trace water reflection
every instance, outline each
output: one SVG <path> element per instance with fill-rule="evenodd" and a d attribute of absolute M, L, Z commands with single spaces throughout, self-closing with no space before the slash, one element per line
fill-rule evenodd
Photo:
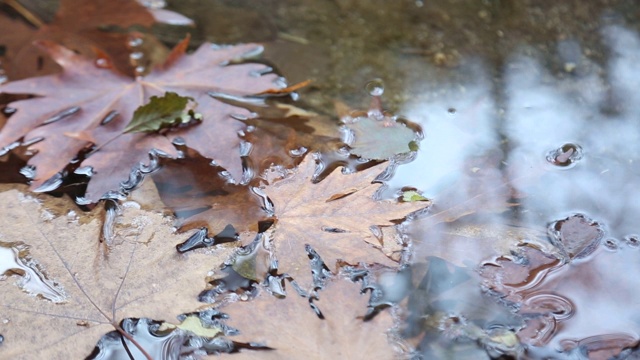
<path fill-rule="evenodd" d="M 458 265 L 474 268 L 484 260 L 491 261 L 501 254 L 513 257 L 518 246 L 526 243 L 560 258 L 560 251 L 552 245 L 543 229 L 556 220 L 581 213 L 601 224 L 606 238 L 594 253 L 570 259 L 568 265 L 559 265 L 528 286 L 529 301 L 544 294 L 543 304 L 565 304 L 560 317 L 550 317 L 554 324 L 536 345 L 548 346 L 551 351 L 530 349 L 529 356 L 551 354 L 595 358 L 615 356 L 625 347 L 634 346 L 640 338 L 640 315 L 635 309 L 638 289 L 637 249 L 627 239 L 637 239 L 640 204 L 637 188 L 640 172 L 636 164 L 639 160 L 640 76 L 637 66 L 640 55 L 640 35 L 621 26 L 608 26 L 601 31 L 602 39 L 610 48 L 605 65 L 589 61 L 580 43 L 574 40 L 560 41 L 555 49 L 563 66 L 553 70 L 541 54 L 529 48 L 516 52 L 501 70 L 498 81 L 492 81 L 484 74 L 492 72 L 479 65 L 468 65 L 459 71 L 474 74 L 465 84 L 452 84 L 406 105 L 402 113 L 423 127 L 426 136 L 416 160 L 399 168 L 391 187 L 398 189 L 407 184 L 421 188 L 435 203 L 430 214 L 408 228 L 416 243 L 415 261 L 422 261 L 429 256 L 436 256 Z M 455 228 L 479 226 L 475 232 L 453 236 Z M 504 229 L 498 236 L 488 237 L 482 232 L 492 226 Z M 529 229 L 527 233 L 515 235 L 506 233 L 505 226 Z M 525 333 L 520 331 L 521 340 L 527 343 Z"/>

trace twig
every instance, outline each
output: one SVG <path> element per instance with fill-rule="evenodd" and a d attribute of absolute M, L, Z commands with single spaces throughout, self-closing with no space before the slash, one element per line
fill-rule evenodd
<path fill-rule="evenodd" d="M 30 23 L 35 27 L 40 28 L 46 24 L 42 20 L 16 0 L 3 0 L 4 3 L 15 10 L 17 12 Z"/>

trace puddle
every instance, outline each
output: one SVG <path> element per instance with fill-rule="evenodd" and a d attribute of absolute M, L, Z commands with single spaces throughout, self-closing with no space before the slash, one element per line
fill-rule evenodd
<path fill-rule="evenodd" d="M 632 1 L 589 1 L 574 7 L 561 3 L 494 1 L 460 3 L 445 0 L 384 2 L 332 1 L 237 2 L 191 0 L 170 4 L 199 24 L 193 35 L 194 45 L 207 40 L 219 43 L 265 42 L 265 60 L 280 68 L 291 84 L 314 78 L 312 84 L 300 90 L 300 108 L 316 114 L 315 121 L 298 121 L 305 116 L 292 115 L 279 123 L 273 119 L 297 110 L 290 105 L 275 109 L 251 109 L 267 119 L 236 118 L 248 124 L 240 147 L 244 177 L 234 184 L 223 168 L 184 147 L 181 160 L 161 160 L 163 169 L 151 175 L 162 200 L 181 220 L 181 230 L 201 229 L 177 248 L 180 253 L 238 239 L 237 233 L 259 230 L 255 223 L 271 210 L 265 195 L 250 188 L 270 179 L 259 174 L 273 163 L 281 163 L 283 174 L 305 154 L 320 149 L 315 180 L 319 181 L 333 171 L 355 172 L 378 164 L 355 155 L 384 160 L 389 152 L 359 141 L 375 124 L 366 122 L 346 132 L 343 140 L 357 150 L 351 153 L 339 140 L 338 100 L 353 109 L 367 109 L 369 99 L 362 87 L 373 79 L 384 79 L 384 110 L 416 123 L 422 134 L 417 152 L 392 164 L 386 197 L 396 197 L 410 187 L 434 202 L 429 213 L 406 225 L 412 255 L 385 248 L 406 266 L 401 275 L 379 275 L 378 285 L 371 285 L 370 311 L 397 304 L 405 307 L 404 336 L 414 345 L 416 358 L 603 358 L 634 353 L 640 338 L 640 318 L 636 312 L 639 237 L 640 127 L 640 94 L 638 5 Z M 245 246 L 200 297 L 210 303 L 223 293 L 250 294 L 258 281 L 283 286 L 267 251 L 258 242 Z M 0 182 L 26 182 L 35 170 L 24 166 L 29 154 L 22 149 L 0 154 Z M 90 171 L 78 167 L 80 162 L 71 165 L 42 189 L 82 195 Z M 23 264 L 16 252 L 0 245 L 1 260 L 42 283 L 30 291 L 53 300 L 63 296 L 35 270 Z M 404 125 L 399 136 L 407 137 L 401 149 L 416 150 Z M 382 88 L 377 81 L 366 90 L 379 97 Z M 72 116 L 73 107 L 55 117 Z M 324 271 L 316 260 L 316 275 Z M 150 340 L 150 348 L 165 347 Z M 175 34 L 162 34 L 169 43 Z M 513 344 L 515 334 L 523 344 Z"/>

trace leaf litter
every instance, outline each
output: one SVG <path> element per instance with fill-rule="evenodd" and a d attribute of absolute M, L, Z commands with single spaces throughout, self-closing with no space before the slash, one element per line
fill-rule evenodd
<path fill-rule="evenodd" d="M 362 165 L 368 158 L 379 161 L 393 158 L 398 154 L 415 152 L 421 132 L 381 110 L 378 89 L 372 89 L 374 98 L 372 108 L 367 112 L 361 112 L 362 117 L 353 112 L 355 122 L 347 119 L 343 128 L 344 140 L 347 147 L 343 154 L 334 155 L 341 161 L 326 161 L 331 157 L 325 154 L 319 156 L 320 164 L 329 166 L 311 171 L 311 161 L 302 162 L 299 169 L 292 171 L 290 176 L 282 180 L 267 179 L 269 175 L 257 180 L 265 180 L 268 185 L 255 187 L 258 196 L 264 201 L 261 209 L 248 199 L 257 197 L 249 191 L 252 187 L 241 184 L 236 187 L 235 181 L 239 179 L 244 183 L 253 178 L 253 174 L 246 174 L 247 169 L 257 169 L 259 173 L 273 165 L 283 167 L 271 173 L 285 173 L 300 162 L 307 151 L 307 144 L 316 144 L 321 137 L 335 141 L 335 134 L 331 131 L 323 133 L 322 127 L 311 126 L 313 131 L 306 134 L 291 124 L 291 116 L 303 127 L 316 115 L 302 114 L 259 118 L 250 113 L 246 102 L 241 105 L 231 104 L 229 99 L 248 100 L 242 96 L 249 94 L 260 95 L 281 95 L 281 91 L 268 88 L 262 91 L 252 90 L 242 94 L 215 92 L 209 94 L 211 98 L 204 96 L 208 100 L 219 100 L 236 111 L 226 114 L 241 125 L 234 140 L 241 139 L 232 146 L 240 150 L 233 157 L 237 161 L 223 164 L 225 168 L 217 167 L 220 163 L 219 158 L 204 153 L 203 162 L 209 162 L 206 158 L 213 158 L 216 163 L 208 163 L 218 178 L 202 187 L 210 190 L 201 191 L 200 185 L 188 190 L 189 182 L 185 181 L 184 186 L 175 186 L 166 182 L 164 202 L 173 203 L 169 206 L 178 214 L 193 214 L 200 215 L 199 219 L 194 217 L 192 227 L 207 225 L 215 230 L 216 235 L 210 236 L 205 227 L 194 234 L 193 242 L 194 246 L 188 241 L 178 246 L 184 245 L 185 253 L 204 243 L 208 247 L 217 244 L 216 240 L 225 239 L 236 241 L 241 238 L 232 224 L 240 226 L 241 231 L 249 230 L 256 231 L 256 226 L 251 227 L 251 218 L 270 217 L 274 224 L 272 228 L 259 230 L 256 239 L 242 247 L 231 260 L 225 261 L 223 270 L 227 275 L 222 282 L 227 281 L 227 286 L 234 275 L 242 284 L 236 290 L 253 286 L 263 280 L 279 282 L 284 290 L 284 280 L 297 281 L 305 285 L 313 284 L 308 294 L 300 288 L 296 289 L 298 293 L 308 297 L 284 296 L 284 292 L 279 293 L 273 290 L 278 287 L 267 287 L 273 296 L 267 296 L 268 292 L 262 291 L 253 293 L 255 304 L 269 308 L 274 307 L 269 305 L 278 301 L 295 303 L 301 309 L 311 304 L 322 305 L 325 297 L 317 284 L 317 274 L 337 269 L 345 264 L 342 258 L 347 257 L 349 261 L 386 264 L 391 270 L 404 260 L 401 255 L 409 244 L 403 227 L 399 225 L 408 215 L 431 204 L 421 193 L 412 190 L 404 191 L 400 195 L 405 203 L 400 205 L 407 211 L 397 213 L 385 210 L 384 218 L 377 218 L 374 210 L 383 202 L 376 200 L 374 205 L 362 199 L 371 198 L 381 192 L 381 185 L 371 183 L 373 172 L 381 172 L 381 166 L 376 166 L 376 161 L 368 162 L 366 167 L 375 167 L 364 170 Z M 423 219 L 419 226 L 426 225 L 427 232 L 446 234 L 438 237 L 438 244 L 459 242 L 458 238 L 467 238 L 462 243 L 471 241 L 481 243 L 481 248 L 492 248 L 487 252 L 476 255 L 483 259 L 489 254 L 511 253 L 495 260 L 499 267 L 514 269 L 522 265 L 518 262 L 525 258 L 532 262 L 524 267 L 540 264 L 547 270 L 559 266 L 564 267 L 580 267 L 583 261 L 601 253 L 599 246 L 602 236 L 601 232 L 587 234 L 580 231 L 588 220 L 572 218 L 556 223 L 568 232 L 575 230 L 581 235 L 575 237 L 567 236 L 558 228 L 548 229 L 552 243 L 542 251 L 535 246 L 531 246 L 530 241 L 545 237 L 536 230 L 511 227 L 493 227 L 485 224 L 487 219 L 482 216 L 469 220 L 481 208 L 487 213 L 503 211 L 515 205 L 507 202 L 510 187 L 506 184 L 498 189 L 486 189 L 481 186 L 479 190 L 460 203 L 448 204 L 437 203 L 430 216 Z M 426 298 L 431 302 L 418 317 L 430 318 L 423 326 L 431 327 L 436 330 L 430 334 L 428 329 L 423 335 L 417 346 L 430 347 L 426 352 L 440 356 L 487 356 L 484 352 L 473 346 L 469 348 L 471 355 L 447 347 L 451 345 L 451 339 L 456 339 L 462 343 L 478 343 L 488 348 L 495 345 L 503 347 L 501 355 L 519 349 L 503 348 L 515 345 L 511 329 L 505 332 L 496 331 L 488 332 L 484 321 L 491 319 L 485 315 L 480 320 L 451 314 L 458 309 L 445 306 L 434 305 L 441 294 L 429 294 Z M 140 142 L 135 163 L 146 155 L 151 145 L 157 146 L 160 142 L 156 137 L 167 137 L 163 143 L 166 155 L 180 158 L 180 145 L 185 143 L 176 133 L 194 133 L 198 126 L 193 126 L 193 120 L 197 120 L 198 111 L 185 111 L 185 106 L 179 105 L 158 123 L 156 113 L 142 123 L 152 125 L 147 131 L 155 132 L 139 138 L 149 140 L 148 143 Z M 92 128 L 67 129 L 65 135 L 68 139 L 81 141 L 84 145 L 75 149 L 76 153 L 86 150 L 90 144 L 95 144 L 99 152 L 91 154 L 83 164 L 93 165 L 97 170 L 92 186 L 97 186 L 100 177 L 113 177 L 105 175 L 109 169 L 99 168 L 104 162 L 99 155 L 102 150 L 102 155 L 112 146 L 125 147 L 130 145 L 129 141 L 139 139 L 133 138 L 120 142 L 128 129 L 124 128 L 125 122 L 118 124 L 118 131 L 114 131 L 97 136 Z M 139 320 L 126 318 L 122 323 L 122 327 L 132 333 L 139 329 L 155 336 L 170 328 L 174 330 L 180 328 L 144 318 Z M 459 253 L 449 248 L 440 253 L 431 251 L 431 255 L 435 254 L 456 264 L 446 264 L 448 268 L 477 264 L 477 258 L 468 258 L 469 250 L 463 247 Z M 277 344 L 278 350 L 265 352 L 266 356 L 302 350 L 291 344 L 277 342 L 285 340 L 272 337 L 277 331 L 273 330 L 268 335 L 257 335 L 270 345 Z M 81 115 L 84 110 L 79 107 L 66 107 L 46 118 L 49 122 L 44 128 L 52 124 L 60 123 Z M 225 207 L 233 202 L 240 204 L 250 203 L 255 213 L 243 219 L 235 218 L 224 212 Z M 337 174 L 328 175 L 338 163 L 345 166 L 343 172 L 349 172 L 356 167 L 368 176 L 368 184 L 354 174 L 342 176 L 356 183 L 345 185 L 347 181 L 337 180 Z M 545 304 L 542 309 L 524 307 L 536 321 L 551 316 L 558 322 L 557 314 L 563 315 L 564 309 L 548 312 Z M 248 322 L 256 318 L 240 314 L 242 310 L 251 314 L 241 302 L 235 302 L 227 307 L 233 315 L 231 321 Z M 597 339 L 589 343 L 582 343 L 566 348 L 574 353 L 588 351 L 602 351 L 601 341 Z M 311 255 L 312 269 L 310 278 L 305 253 L 328 254 L 326 263 L 313 265 L 313 259 Z M 377 304 L 395 305 L 404 297 L 400 296 L 391 300 L 374 300 L 373 291 L 378 284 L 369 288 L 372 292 L 368 305 L 370 310 Z M 347 280 L 340 280 L 330 277 L 326 282 L 326 294 L 332 294 L 331 298 L 340 298 L 329 290 L 341 287 L 335 284 L 348 284 Z M 226 332 L 222 326 L 204 330 L 199 326 L 200 322 L 195 320 L 196 326 L 206 336 L 215 338 L 217 334 Z M 138 236 L 135 231 L 129 234 L 122 231 L 119 235 L 121 239 L 114 247 L 119 247 L 127 244 Z M 553 153 L 554 161 L 561 162 L 572 156 L 573 152 L 567 151 L 563 147 L 561 152 Z M 439 260 L 435 258 L 428 258 L 429 270 L 424 282 L 431 283 L 435 280 L 431 264 L 437 264 Z M 118 117 L 115 112 L 109 111 L 102 119 L 103 127 Z M 115 315 L 97 314 L 97 322 L 115 322 Z M 525 275 L 518 283 L 506 283 L 506 287 L 493 289 L 497 291 L 528 281 Z M 31 136 L 39 131 L 38 125 L 21 133 Z M 409 297 L 409 301 L 420 301 L 420 290 Z M 455 293 L 443 302 L 459 303 Z M 584 242 L 580 240 L 582 235 L 598 239 L 593 242 Z M 347 214 L 341 210 L 354 208 L 363 213 Z M 101 196 L 99 191 L 87 194 L 94 201 Z M 183 324 L 185 328 L 193 328 L 188 325 L 195 317 L 188 316 Z M 201 137 L 194 141 L 186 140 L 187 145 L 206 142 Z M 179 128 L 177 118 L 184 119 L 189 125 Z M 441 337 L 442 342 L 430 343 L 435 333 Z M 230 344 L 217 338 L 220 342 L 217 352 Z M 311 180 L 320 180 L 326 176 L 325 180 L 315 185 L 311 192 Z M 78 320 L 77 326 L 83 327 L 91 322 L 88 320 Z M 177 189 L 182 196 L 166 197 Z M 164 93 L 158 91 L 154 97 L 148 97 L 152 102 Z M 632 349 L 633 341 L 625 343 L 626 351 Z M 25 245 L 17 245 L 24 252 L 32 248 Z M 198 257 L 202 252 L 190 252 L 187 256 Z M 116 332 L 110 339 L 118 343 L 119 336 Z M 197 200 L 180 204 L 181 198 Z M 514 279 L 528 271 L 524 270 L 513 275 Z M 361 161 L 357 166 L 352 166 L 349 160 Z M 348 227 L 339 219 L 350 219 Z M 441 274 L 436 277 L 452 280 L 445 274 Z M 215 204 L 217 199 L 224 199 L 228 202 Z M 505 280 L 497 276 L 492 281 L 499 282 Z M 354 333 L 360 336 L 360 330 L 354 326 Z M 204 200 L 195 199 L 209 192 Z M 314 312 L 299 310 L 306 316 Z M 415 206 L 415 210 L 408 210 L 407 204 Z M 177 336 L 178 342 L 182 342 L 187 338 Z M 339 250 L 332 248 L 336 243 L 340 243 Z M 140 250 L 134 250 L 130 252 L 134 257 Z M 291 110 L 278 105 L 272 108 Z M 220 179 L 229 181 L 224 184 L 217 183 Z M 633 247 L 634 241 L 628 240 L 628 246 Z M 383 141 L 389 148 L 378 146 Z M 212 280 L 214 287 L 222 283 Z M 271 319 L 281 316 L 283 312 L 274 315 Z M 316 213 L 329 215 L 325 217 L 314 215 Z M 144 110 L 144 106 L 137 106 L 138 111 Z M 252 74 L 263 74 L 265 71 L 257 71 Z M 117 356 L 126 356 L 126 352 L 121 352 Z M 165 97 L 173 93 L 165 91 Z M 325 182 L 332 185 L 323 188 Z M 266 329 L 274 324 L 265 324 Z M 48 43 L 49 48 L 53 50 L 53 45 Z M 388 137 L 394 141 L 385 142 Z M 37 149 L 38 142 L 31 149 Z M 469 269 L 462 269 L 469 275 Z M 25 273 L 20 271 L 13 271 L 17 274 Z M 132 111 L 136 106 L 128 106 Z M 310 330 L 305 328 L 298 333 Z M 553 246 L 555 251 L 547 250 Z M 459 313 L 469 314 L 469 312 L 461 311 Z M 351 203 L 355 199 L 356 207 Z M 152 244 L 155 238 L 147 242 Z M 416 254 L 419 258 L 425 254 Z M 219 219 L 215 214 L 222 215 Z M 173 253 L 176 258 L 181 256 Z M 243 194 L 237 197 L 233 194 Z M 477 299 L 476 295 L 469 297 Z M 257 331 L 250 331 L 255 335 Z M 42 140 L 36 136 L 36 140 Z M 247 236 L 243 234 L 245 241 Z M 537 252 L 538 256 L 532 255 Z"/>
<path fill-rule="evenodd" d="M 38 19 L 31 24 L 40 29 L 22 29 L 16 33 L 24 34 L 21 42 L 11 42 L 12 32 L 4 32 L 0 37 L 0 42 L 7 46 L 8 55 L 5 69 L 9 79 L 16 80 L 36 76 L 49 75 L 60 71 L 58 64 L 47 57 L 36 47 L 31 44 L 35 41 L 46 40 L 55 42 L 89 58 L 93 58 L 97 49 L 112 59 L 115 68 L 121 73 L 133 75 L 136 68 L 131 65 L 130 52 L 140 50 L 140 46 L 126 46 L 132 34 L 142 35 L 140 31 L 149 32 L 152 25 L 161 22 L 177 23 L 186 24 L 182 15 L 165 10 L 149 9 L 136 1 L 120 0 L 105 2 L 89 2 L 78 0 L 62 0 L 52 22 L 44 24 Z M 151 36 L 144 36 L 145 47 L 153 46 L 154 50 L 148 53 L 147 68 L 159 63 L 169 53 L 165 46 Z M 28 18 L 34 14 L 21 13 Z M 160 10 L 164 16 L 156 16 Z M 12 28 L 20 25 L 12 24 Z"/>
<path fill-rule="evenodd" d="M 93 203 L 110 190 L 118 189 L 119 182 L 127 179 L 131 167 L 146 158 L 152 147 L 169 156 L 178 156 L 170 141 L 179 137 L 205 156 L 214 159 L 237 179 L 242 179 L 242 167 L 239 150 L 240 142 L 239 132 L 246 126 L 232 116 L 246 115 L 246 110 L 223 103 L 210 96 L 210 92 L 225 93 L 240 97 L 257 93 L 273 88 L 278 77 L 274 74 L 264 74 L 270 68 L 256 63 L 229 64 L 260 48 L 251 44 L 219 48 L 204 43 L 194 54 L 184 54 L 189 41 L 185 40 L 173 49 L 163 66 L 142 77 L 132 79 L 117 73 L 110 67 L 107 58 L 101 67 L 92 61 L 50 41 L 39 43 L 65 70 L 62 74 L 11 82 L 0 87 L 2 93 L 30 93 L 40 97 L 9 104 L 17 110 L 3 128 L 0 137 L 0 145 L 7 146 L 23 138 L 30 143 L 29 149 L 35 153 L 28 163 L 36 168 L 36 176 L 32 183 L 32 189 L 37 189 L 58 173 L 84 149 L 96 145 L 82 165 L 92 167 L 94 173 L 87 189 L 87 198 Z M 167 134 L 123 133 L 136 109 L 147 102 L 151 96 L 163 96 L 167 92 L 178 92 L 193 99 L 198 105 L 197 110 L 209 126 L 178 129 Z M 60 92 L 60 85 L 65 86 L 65 92 Z"/>
<path fill-rule="evenodd" d="M 262 359 L 300 359 L 304 358 L 327 359 L 392 359 L 397 355 L 392 346 L 392 334 L 387 333 L 394 325 L 391 314 L 384 313 L 370 321 L 364 322 L 362 318 L 367 302 L 367 297 L 360 294 L 358 285 L 337 275 L 329 280 L 319 296 L 320 300 L 316 301 L 321 310 L 324 318 L 320 319 L 309 307 L 308 299 L 298 296 L 288 296 L 281 300 L 265 292 L 260 293 L 250 304 L 234 303 L 219 309 L 230 317 L 226 322 L 229 326 L 241 329 L 240 334 L 234 337 L 246 342 L 259 342 L 274 349 L 258 353 L 245 351 L 233 355 L 231 359 L 246 359 L 258 357 Z"/>
<path fill-rule="evenodd" d="M 637 270 L 633 266 L 637 263 L 638 237 L 632 234 L 622 241 L 614 239 L 604 239 L 605 231 L 599 223 L 582 214 L 574 214 L 566 218 L 551 223 L 549 227 L 549 241 L 556 251 L 543 250 L 534 246 L 524 246 L 517 252 L 506 254 L 481 266 L 480 272 L 484 288 L 499 295 L 504 302 L 516 306 L 517 312 L 526 320 L 526 325 L 517 334 L 524 346 L 526 355 L 533 358 L 549 357 L 548 345 L 558 350 L 553 356 L 560 359 L 580 358 L 597 359 L 626 358 L 636 351 L 638 340 L 635 334 L 637 329 L 637 315 L 634 308 L 626 305 L 633 302 L 637 295 Z M 607 316 L 593 316 L 594 312 Z"/>
<path fill-rule="evenodd" d="M 311 281 L 304 258 L 304 246 L 308 245 L 321 254 L 329 268 L 333 269 L 339 259 L 351 262 L 374 262 L 390 265 L 395 264 L 378 249 L 383 245 L 372 246 L 377 240 L 371 228 L 378 226 L 393 226 L 429 206 L 429 202 L 399 203 L 393 200 L 376 200 L 376 194 L 383 185 L 374 183 L 376 176 L 383 171 L 383 166 L 378 166 L 353 174 L 332 174 L 317 184 L 311 184 L 315 170 L 315 162 L 308 156 L 300 165 L 297 172 L 264 188 L 264 192 L 272 203 L 275 222 L 272 231 L 280 271 L 285 272 L 301 283 L 310 285 Z"/>
<path fill-rule="evenodd" d="M 3 357 L 26 359 L 35 358 L 82 358 L 89 354 L 102 334 L 123 318 L 147 318 L 174 322 L 177 316 L 199 307 L 196 299 L 204 275 L 230 254 L 231 250 L 222 248 L 215 253 L 192 253 L 187 256 L 177 254 L 173 246 L 177 240 L 165 218 L 161 215 L 126 207 L 118 229 L 117 243 L 112 246 L 108 254 L 101 251 L 97 240 L 101 226 L 94 212 L 89 222 L 81 224 L 66 217 L 42 218 L 43 210 L 37 202 L 15 190 L 0 193 L 5 209 L 0 219 L 3 245 L 27 248 L 31 259 L 48 280 L 54 282 L 63 299 L 56 303 L 26 293 L 12 283 L 15 275 L 6 274 L 5 280 L 0 282 L 4 294 L 0 308 L 0 316 L 3 320 L 0 330 L 5 339 L 2 349 Z"/>

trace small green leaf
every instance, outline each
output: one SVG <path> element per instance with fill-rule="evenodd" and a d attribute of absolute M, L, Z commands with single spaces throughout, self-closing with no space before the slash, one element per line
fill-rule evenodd
<path fill-rule="evenodd" d="M 157 131 L 164 127 L 180 124 L 189 100 L 193 101 L 193 98 L 181 96 L 173 92 L 166 92 L 163 97 L 152 96 L 147 104 L 140 106 L 134 113 L 131 121 L 124 130 L 124 133 L 139 132 L 150 132 Z"/>
<path fill-rule="evenodd" d="M 429 199 L 425 197 L 416 191 L 412 190 L 408 191 L 403 192 L 402 197 L 402 202 L 406 202 L 429 201 Z"/>

